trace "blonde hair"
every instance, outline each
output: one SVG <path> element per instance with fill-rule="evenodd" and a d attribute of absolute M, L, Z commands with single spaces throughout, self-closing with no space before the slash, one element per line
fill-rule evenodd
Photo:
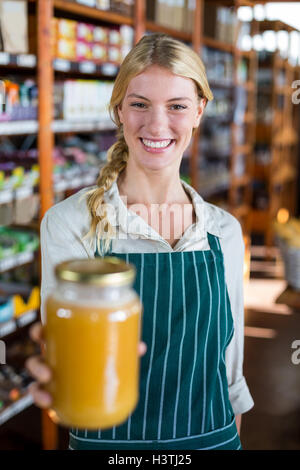
<path fill-rule="evenodd" d="M 126 93 L 130 80 L 152 65 L 158 65 L 167 69 L 173 73 L 193 80 L 197 89 L 198 99 L 204 99 L 206 103 L 213 98 L 206 76 L 205 68 L 203 62 L 195 51 L 180 41 L 176 40 L 165 34 L 155 33 L 143 37 L 130 51 L 122 63 L 115 81 L 109 106 L 109 112 L 113 122 L 118 126 L 117 141 L 109 149 L 107 153 L 107 162 L 102 168 L 96 183 L 97 187 L 87 192 L 87 204 L 91 217 L 91 228 L 84 238 L 90 237 L 92 242 L 96 234 L 98 252 L 103 256 L 109 249 L 111 240 L 116 232 L 109 222 L 103 202 L 105 192 L 109 190 L 120 174 L 126 167 L 129 154 L 118 112 Z M 104 239 L 104 245 L 100 242 Z"/>

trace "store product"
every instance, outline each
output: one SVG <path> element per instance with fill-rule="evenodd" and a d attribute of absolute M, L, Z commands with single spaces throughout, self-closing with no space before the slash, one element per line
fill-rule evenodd
<path fill-rule="evenodd" d="M 135 276 L 135 267 L 115 257 L 107 257 L 102 259 L 84 260 L 73 260 L 56 266 L 57 286 L 47 300 L 45 325 L 46 359 L 53 372 L 53 380 L 46 386 L 53 398 L 51 417 L 62 424 L 81 428 L 104 429 L 122 423 L 134 409 L 138 400 L 139 363 L 137 351 L 140 333 L 141 304 L 132 286 Z"/>
<path fill-rule="evenodd" d="M 27 1 L 23 0 L 1 0 L 0 5 L 0 17 L 1 31 L 4 51 L 10 53 L 28 53 L 28 35 L 27 12 Z"/>

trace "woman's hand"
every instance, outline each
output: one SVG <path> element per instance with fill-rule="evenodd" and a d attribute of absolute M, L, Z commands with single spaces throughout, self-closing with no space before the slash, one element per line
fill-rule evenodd
<path fill-rule="evenodd" d="M 51 375 L 51 370 L 46 364 L 42 356 L 33 356 L 28 358 L 25 365 L 31 375 L 36 381 L 29 385 L 29 391 L 33 398 L 35 405 L 41 408 L 50 408 L 52 401 L 52 397 L 47 391 L 43 389 L 43 385 L 44 385 L 51 381 L 52 373 Z M 44 339 L 42 335 L 42 323 L 35 323 L 30 329 L 30 336 L 32 340 L 38 343 L 42 347 L 44 343 Z M 144 342 L 140 342 L 138 346 L 138 352 L 139 356 L 143 356 L 147 352 L 147 347 Z"/>

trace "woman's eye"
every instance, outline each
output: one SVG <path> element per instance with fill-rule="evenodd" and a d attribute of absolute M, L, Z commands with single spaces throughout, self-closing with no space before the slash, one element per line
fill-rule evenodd
<path fill-rule="evenodd" d="M 171 108 L 175 108 L 175 110 L 187 109 L 185 108 L 187 107 L 182 105 L 176 104 L 171 106 L 173 107 Z"/>
<path fill-rule="evenodd" d="M 139 108 L 142 108 L 146 105 L 143 103 L 137 102 L 139 103 L 131 103 L 131 106 Z"/>
<path fill-rule="evenodd" d="M 146 105 L 145 103 L 138 102 L 134 102 L 136 103 L 131 103 L 131 105 L 130 106 L 138 108 L 143 109 L 147 106 Z M 182 110 L 187 108 L 188 107 L 178 104 L 174 104 L 173 106 L 172 104 L 170 108 L 173 110 Z"/>

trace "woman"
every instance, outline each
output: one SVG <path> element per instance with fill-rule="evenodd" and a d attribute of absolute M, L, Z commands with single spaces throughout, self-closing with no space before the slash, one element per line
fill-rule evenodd
<path fill-rule="evenodd" d="M 180 163 L 193 134 L 199 124 L 207 102 L 213 98 L 206 77 L 204 65 L 198 55 L 186 45 L 163 34 L 144 36 L 125 58 L 115 82 L 109 107 L 119 131 L 118 140 L 108 151 L 108 162 L 101 171 L 96 187 L 84 189 L 53 207 L 45 214 L 41 227 L 42 267 L 42 321 L 45 298 L 54 285 L 53 266 L 68 258 L 84 258 L 112 254 L 136 264 L 138 293 L 144 304 L 142 338 L 149 348 L 141 360 L 140 397 L 138 405 L 126 423 L 108 430 L 93 432 L 75 429 L 70 430 L 70 449 L 241 449 L 237 428 L 240 424 L 240 415 L 252 408 L 253 402 L 242 372 L 243 356 L 243 242 L 240 224 L 232 215 L 213 205 L 206 203 L 192 187 L 180 179 Z M 50 371 L 35 357 L 27 365 L 40 384 L 50 379 Z M 51 398 L 35 384 L 32 391 L 36 404 L 49 407 Z M 38 366 L 43 368 L 44 375 L 37 372 Z"/>

